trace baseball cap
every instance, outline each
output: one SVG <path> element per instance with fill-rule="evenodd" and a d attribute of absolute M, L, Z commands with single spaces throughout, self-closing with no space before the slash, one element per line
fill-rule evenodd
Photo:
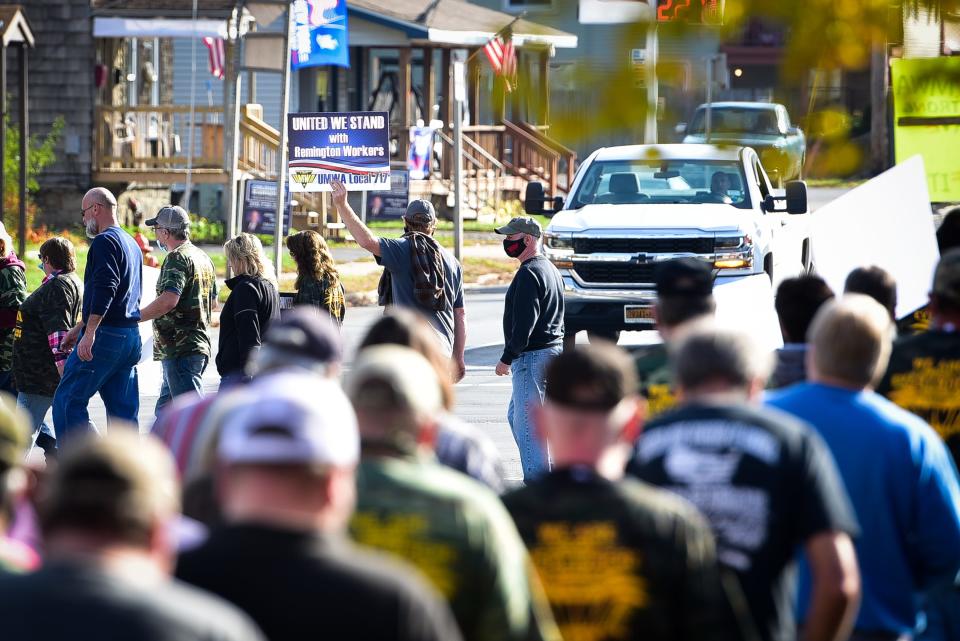
<path fill-rule="evenodd" d="M 707 297 L 712 295 L 713 289 L 713 275 L 711 266 L 704 261 L 694 258 L 677 258 L 658 264 L 655 270 L 654 279 L 658 296 L 680 296 Z"/>
<path fill-rule="evenodd" d="M 321 467 L 341 467 L 355 465 L 359 456 L 359 438 L 354 410 L 336 381 L 299 373 L 279 373 L 255 381 L 244 389 L 244 399 L 233 406 L 224 417 L 217 456 L 222 463 L 231 464 L 302 465 Z"/>
<path fill-rule="evenodd" d="M 265 338 L 265 346 L 287 352 L 322 363 L 340 362 L 342 358 L 342 343 L 339 331 L 329 316 L 315 307 L 303 306 L 291 310 L 279 321 L 271 324 Z"/>
<path fill-rule="evenodd" d="M 495 229 L 495 233 L 503 235 L 509 235 L 517 233 L 524 233 L 539 238 L 542 234 L 541 226 L 536 220 L 531 217 L 522 216 L 513 218 L 504 226 Z"/>
<path fill-rule="evenodd" d="M 935 270 L 932 293 L 951 301 L 960 303 L 960 247 L 948 251 L 942 255 Z"/>
<path fill-rule="evenodd" d="M 27 423 L 22 411 L 17 408 L 12 397 L 5 397 L 0 400 L 0 471 L 18 466 L 23 461 L 28 443 Z"/>
<path fill-rule="evenodd" d="M 410 410 L 419 415 L 432 415 L 441 409 L 442 401 L 439 383 L 436 372 L 423 355 L 409 348 L 396 345 L 377 345 L 362 349 L 346 378 L 345 389 L 356 408 L 368 408 L 376 411 L 391 410 Z M 377 381 L 377 392 L 369 385 Z"/>
<path fill-rule="evenodd" d="M 190 223 L 189 217 L 186 211 L 180 206 L 168 205 L 161 208 L 155 217 L 145 221 L 146 226 L 155 226 L 170 230 L 181 231 L 187 229 Z"/>
<path fill-rule="evenodd" d="M 415 199 L 409 203 L 404 214 L 404 218 L 413 222 L 424 223 L 431 223 L 437 221 L 437 216 L 433 205 L 430 201 L 423 199 Z"/>

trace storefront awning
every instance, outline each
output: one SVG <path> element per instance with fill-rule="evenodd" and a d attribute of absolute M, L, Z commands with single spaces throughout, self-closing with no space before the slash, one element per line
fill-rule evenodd
<path fill-rule="evenodd" d="M 154 37 L 214 37 L 225 38 L 227 34 L 227 24 L 224 20 L 206 19 L 199 19 L 195 21 L 187 19 L 95 17 L 93 27 L 93 37 L 99 38 Z"/>

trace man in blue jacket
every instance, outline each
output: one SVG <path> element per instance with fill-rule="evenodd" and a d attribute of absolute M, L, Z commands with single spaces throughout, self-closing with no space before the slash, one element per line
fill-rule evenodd
<path fill-rule="evenodd" d="M 871 389 L 887 367 L 894 327 L 887 309 L 866 295 L 850 294 L 824 305 L 814 319 L 808 335 L 808 381 L 771 395 L 767 402 L 812 424 L 830 448 L 862 528 L 855 544 L 862 580 L 862 602 L 851 639 L 895 639 L 911 637 L 918 619 L 917 602 L 922 593 L 950 583 L 960 570 L 960 491 L 956 469 L 947 449 L 934 430 L 918 417 L 892 404 Z M 810 609 L 810 576 L 805 564 L 801 566 L 798 620 L 802 622 Z"/>
<path fill-rule="evenodd" d="M 54 397 L 53 416 L 58 441 L 61 445 L 79 432 L 96 429 L 90 422 L 87 407 L 90 398 L 99 391 L 109 417 L 136 424 L 139 408 L 139 393 L 136 367 L 141 355 L 141 343 L 139 331 L 142 266 L 142 254 L 134 239 L 118 225 L 116 199 L 107 189 L 97 187 L 87 192 L 82 200 L 82 218 L 87 235 L 92 239 L 88 253 L 84 276 L 84 289 L 81 321 L 68 332 L 62 344 L 62 350 L 77 345 L 66 361 L 61 381 Z"/>
<path fill-rule="evenodd" d="M 521 262 L 505 296 L 503 322 L 504 350 L 494 372 L 500 377 L 512 373 L 512 395 L 508 410 L 508 420 L 519 450 L 524 481 L 529 481 L 549 469 L 547 451 L 536 433 L 532 418 L 534 407 L 542 405 L 545 388 L 545 368 L 550 359 L 562 351 L 564 328 L 564 308 L 562 279 L 556 267 L 541 253 L 540 246 L 542 234 L 539 223 L 531 217 L 515 217 L 506 225 L 495 230 L 497 234 L 506 236 L 503 242 L 505 254 Z"/>

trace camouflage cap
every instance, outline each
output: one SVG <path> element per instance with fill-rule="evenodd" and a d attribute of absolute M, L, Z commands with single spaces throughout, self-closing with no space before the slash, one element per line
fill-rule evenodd
<path fill-rule="evenodd" d="M 145 221 L 146 226 L 154 226 L 174 231 L 183 231 L 189 228 L 190 222 L 188 214 L 182 207 L 172 205 L 168 205 L 161 208 L 155 217 Z"/>
<path fill-rule="evenodd" d="M 503 235 L 510 235 L 518 233 L 524 233 L 539 238 L 542 234 L 541 226 L 536 220 L 531 217 L 522 216 L 513 218 L 505 225 L 495 229 L 495 233 Z"/>
<path fill-rule="evenodd" d="M 5 394 L 0 394 L 0 436 L 0 471 L 18 466 L 24 459 L 29 440 L 26 418 L 21 410 L 17 407 L 13 397 Z"/>
<path fill-rule="evenodd" d="M 932 290 L 932 294 L 960 304 L 960 248 L 955 248 L 942 255 L 935 271 Z"/>

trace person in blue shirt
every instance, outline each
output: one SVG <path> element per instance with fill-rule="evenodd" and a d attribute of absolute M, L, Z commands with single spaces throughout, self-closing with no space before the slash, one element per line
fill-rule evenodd
<path fill-rule="evenodd" d="M 77 345 L 68 358 L 53 403 L 53 418 L 59 444 L 64 443 L 77 434 L 96 429 L 90 422 L 87 407 L 90 397 L 99 392 L 109 417 L 136 424 L 139 408 L 139 393 L 136 366 L 142 353 L 139 330 L 142 271 L 142 254 L 134 239 L 118 225 L 116 199 L 108 190 L 98 187 L 88 191 L 82 199 L 82 218 L 86 233 L 92 240 L 88 253 L 84 276 L 84 289 L 81 321 L 68 332 L 61 346 L 65 351 Z"/>
<path fill-rule="evenodd" d="M 823 305 L 809 330 L 808 381 L 769 395 L 767 403 L 813 424 L 831 450 L 862 529 L 855 545 L 861 572 L 862 600 L 852 639 L 909 638 L 914 632 L 919 615 L 917 604 L 925 591 L 950 583 L 960 570 L 960 487 L 955 466 L 945 445 L 930 426 L 920 418 L 892 404 L 871 389 L 886 369 L 894 330 L 888 310 L 874 300 L 861 294 L 849 294 Z M 810 575 L 801 565 L 797 619 L 803 621 L 809 609 Z"/>

